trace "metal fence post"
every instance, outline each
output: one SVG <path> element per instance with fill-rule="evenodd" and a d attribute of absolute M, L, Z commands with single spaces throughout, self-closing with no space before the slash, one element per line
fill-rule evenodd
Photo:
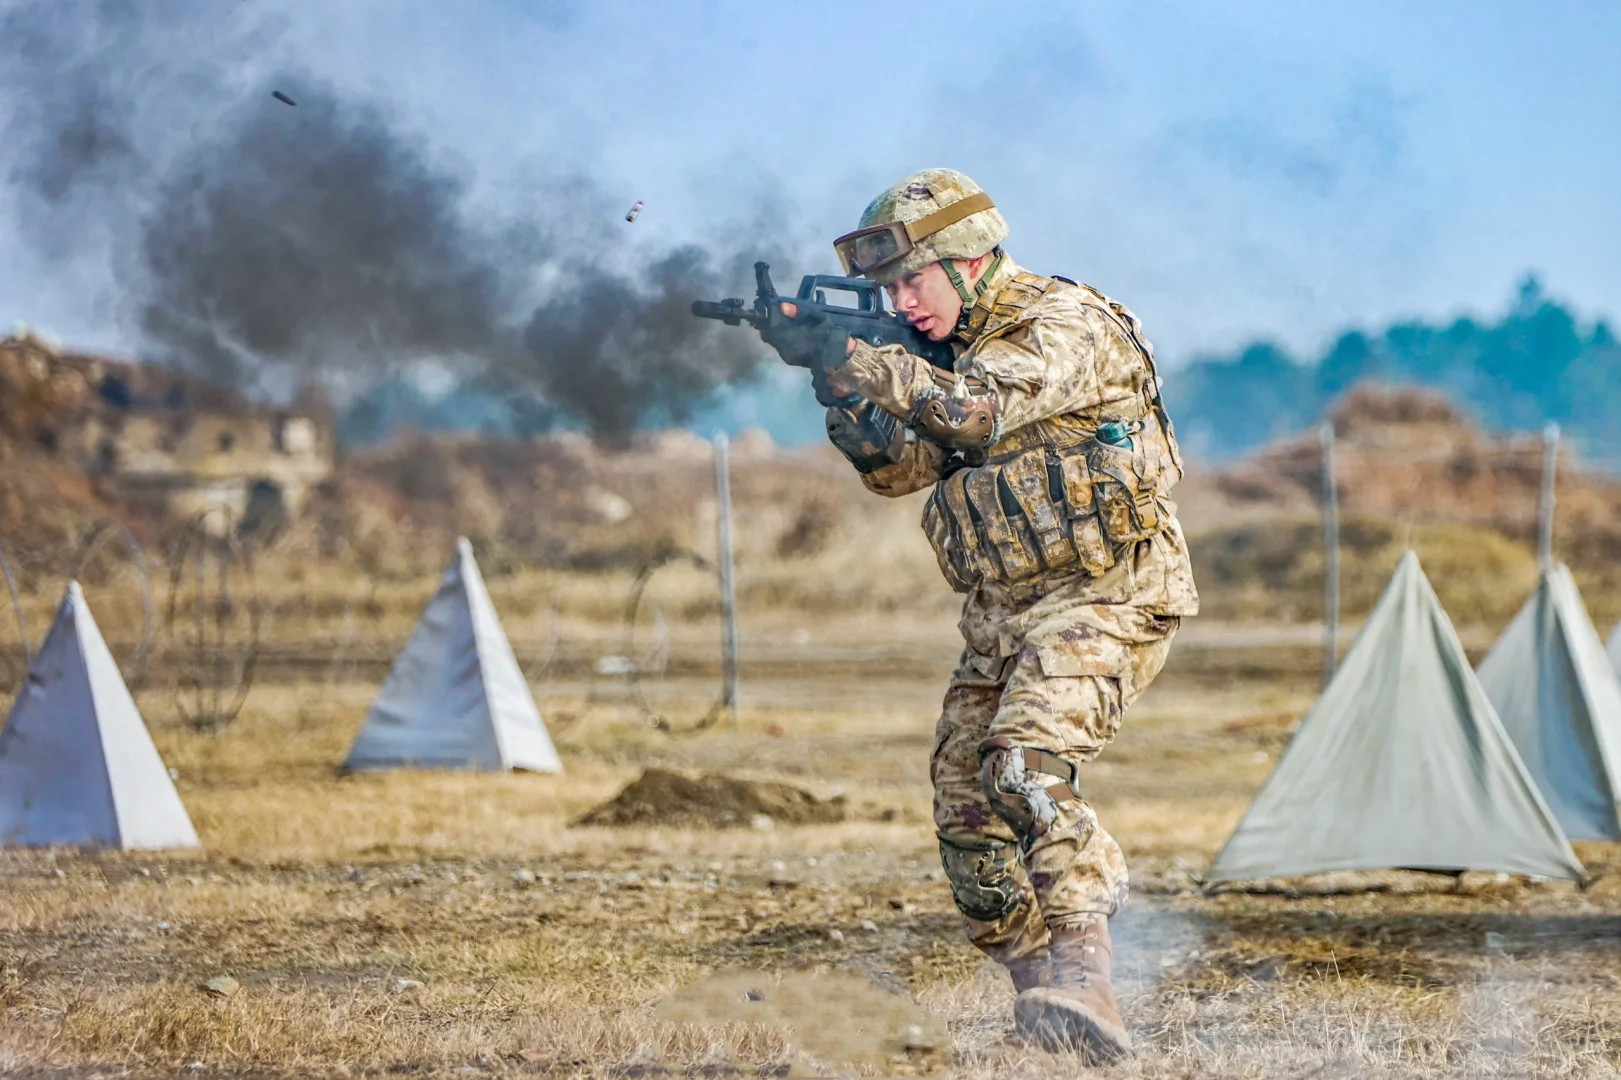
<path fill-rule="evenodd" d="M 1339 582 L 1340 564 L 1337 492 L 1334 463 L 1334 430 L 1331 422 L 1320 426 L 1322 481 L 1322 507 L 1324 554 L 1324 629 L 1322 682 L 1325 688 L 1334 675 L 1337 665 L 1339 610 Z"/>
<path fill-rule="evenodd" d="M 717 497 L 718 560 L 723 622 L 723 675 L 724 685 L 721 707 L 729 712 L 732 725 L 737 725 L 738 651 L 733 544 L 733 520 L 729 476 L 729 444 L 725 433 L 717 433 L 713 439 Z"/>
<path fill-rule="evenodd" d="M 1543 431 L 1543 466 L 1538 515 L 1537 550 L 1539 569 L 1546 572 L 1553 564 L 1552 542 L 1554 511 L 1555 507 L 1557 458 L 1561 432 L 1558 423 L 1548 423 Z"/>

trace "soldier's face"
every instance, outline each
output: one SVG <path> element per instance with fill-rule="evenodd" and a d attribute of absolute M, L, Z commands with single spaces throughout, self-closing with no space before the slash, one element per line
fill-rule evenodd
<path fill-rule="evenodd" d="M 931 341 L 943 341 L 953 332 L 962 309 L 962 300 L 938 261 L 903 276 L 885 287 L 894 310 Z"/>

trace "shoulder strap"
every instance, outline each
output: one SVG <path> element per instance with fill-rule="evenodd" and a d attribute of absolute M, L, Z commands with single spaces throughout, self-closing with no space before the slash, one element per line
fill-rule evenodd
<path fill-rule="evenodd" d="M 1091 299 L 1091 305 L 1107 315 L 1121 328 L 1144 360 L 1148 376 L 1144 389 L 1144 396 L 1165 432 L 1173 462 L 1180 474 L 1184 470 L 1170 418 L 1163 402 L 1153 348 L 1143 332 L 1140 320 L 1127 308 L 1091 285 L 1073 282 Z"/>

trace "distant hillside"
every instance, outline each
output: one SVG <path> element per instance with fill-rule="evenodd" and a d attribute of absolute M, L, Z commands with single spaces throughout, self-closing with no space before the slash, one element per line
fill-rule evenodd
<path fill-rule="evenodd" d="M 1585 325 L 1574 311 L 1545 295 L 1539 280 L 1531 276 L 1521 284 L 1514 302 L 1496 323 L 1460 318 L 1446 324 L 1417 321 L 1394 324 L 1380 331 L 1347 330 L 1316 359 L 1302 360 L 1267 342 L 1254 343 L 1228 356 L 1201 357 L 1168 377 L 1167 398 L 1186 447 L 1202 460 L 1220 462 L 1315 423 L 1331 401 L 1360 381 L 1411 383 L 1438 389 L 1493 431 L 1533 430 L 1550 421 L 1561 422 L 1593 461 L 1621 462 L 1621 427 L 1613 422 L 1621 413 L 1621 346 L 1605 321 Z"/>
<path fill-rule="evenodd" d="M 1370 608 L 1402 551 L 1414 547 L 1453 618 L 1464 623 L 1499 623 L 1521 604 L 1535 580 L 1534 535 L 1543 460 L 1542 440 L 1533 435 L 1490 435 L 1437 391 L 1363 383 L 1331 404 L 1329 415 L 1336 433 L 1335 472 L 1341 508 L 1343 610 L 1350 616 Z M 1208 612 L 1234 617 L 1317 618 L 1323 569 L 1319 504 L 1323 457 L 1315 433 L 1283 438 L 1235 462 L 1191 474 L 1176 491 Z M 1606 631 L 1621 611 L 1621 481 L 1588 468 L 1567 443 L 1560 452 L 1554 536 L 1555 556 L 1573 567 L 1593 615 Z"/>

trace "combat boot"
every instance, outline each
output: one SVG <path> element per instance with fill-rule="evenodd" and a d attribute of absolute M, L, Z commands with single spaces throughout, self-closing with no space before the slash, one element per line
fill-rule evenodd
<path fill-rule="evenodd" d="M 1023 957 L 1009 962 L 1005 965 L 1011 978 L 1016 994 L 1023 994 L 1026 990 L 1051 986 L 1051 972 L 1048 954 L 1044 951 L 1040 954 Z"/>
<path fill-rule="evenodd" d="M 1111 944 L 1106 920 L 1101 918 L 1073 929 L 1052 929 L 1049 953 L 1051 969 L 1050 984 L 1022 991 L 1015 1003 L 1016 1029 L 1023 1035 L 1048 1051 L 1076 1051 L 1097 1063 L 1109 1064 L 1132 1054 L 1132 1045 L 1111 986 Z"/>

